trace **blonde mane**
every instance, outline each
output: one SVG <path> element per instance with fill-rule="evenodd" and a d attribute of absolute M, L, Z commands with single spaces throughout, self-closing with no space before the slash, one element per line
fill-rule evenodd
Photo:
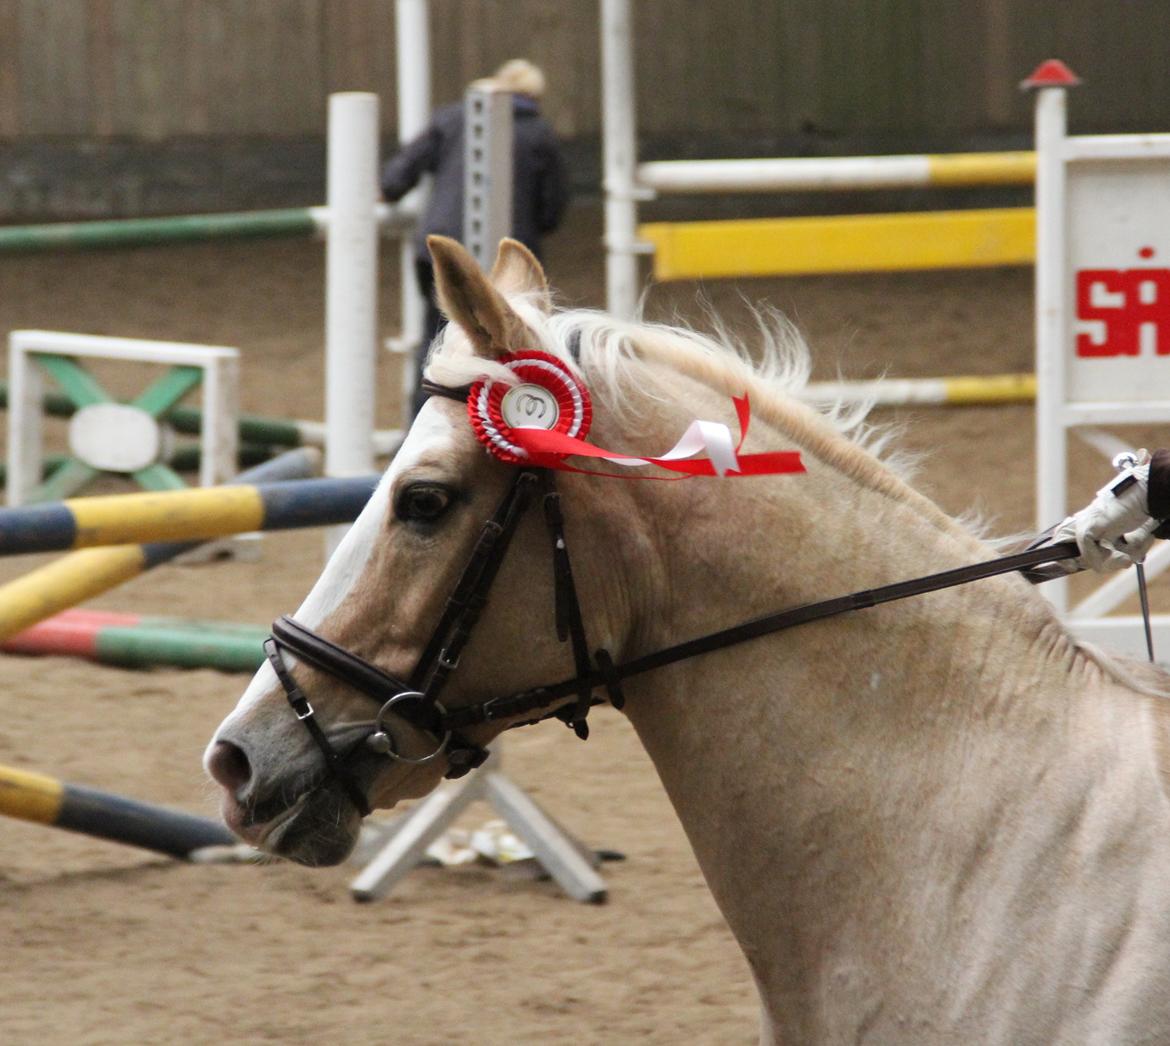
<path fill-rule="evenodd" d="M 663 382 L 655 380 L 655 371 L 665 368 L 730 397 L 750 394 L 753 418 L 772 426 L 808 452 L 855 481 L 886 496 L 909 505 L 932 524 L 981 548 L 972 532 L 910 486 L 902 477 L 899 460 L 882 460 L 890 431 L 867 426 L 868 405 L 831 404 L 818 410 L 797 398 L 811 370 L 809 347 L 794 326 L 777 310 L 753 309 L 758 337 L 750 348 L 715 320 L 715 337 L 681 325 L 621 320 L 596 310 L 574 309 L 547 313 L 525 297 L 509 297 L 509 304 L 522 317 L 533 336 L 533 347 L 558 357 L 582 377 L 594 399 L 618 417 L 629 414 L 638 397 L 667 402 L 672 398 Z M 484 376 L 511 382 L 514 378 L 503 366 L 474 355 L 466 338 L 450 334 L 450 327 L 433 347 L 426 376 L 443 384 L 462 385 Z"/>
<path fill-rule="evenodd" d="M 952 517 L 907 483 L 896 460 L 884 456 L 890 431 L 866 425 L 869 404 L 847 406 L 837 403 L 815 408 L 797 398 L 809 377 L 811 364 L 809 347 L 796 329 L 778 310 L 755 308 L 758 341 L 753 352 L 712 316 L 715 337 L 685 326 L 621 320 L 594 309 L 543 310 L 535 296 L 509 296 L 508 302 L 530 328 L 534 347 L 557 357 L 582 377 L 594 399 L 617 416 L 632 414 L 638 396 L 669 403 L 668 387 L 656 379 L 656 369 L 672 370 L 727 396 L 750 394 L 753 418 L 773 427 L 809 453 L 860 484 L 912 508 L 933 526 L 965 543 L 976 558 L 986 558 L 990 550 L 970 520 Z M 511 382 L 516 379 L 504 366 L 474 354 L 467 338 L 453 333 L 450 324 L 433 346 L 426 370 L 429 379 L 457 387 L 485 377 Z M 1114 655 L 1069 636 L 1069 641 L 1109 676 L 1149 696 L 1170 697 L 1170 675 L 1128 658 Z"/>

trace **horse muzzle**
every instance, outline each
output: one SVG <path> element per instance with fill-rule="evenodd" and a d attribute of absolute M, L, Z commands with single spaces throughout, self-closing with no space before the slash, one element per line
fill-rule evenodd
<path fill-rule="evenodd" d="M 262 792 L 246 750 L 230 740 L 219 739 L 213 743 L 205 758 L 206 771 L 222 788 L 221 815 L 226 825 L 244 841 L 268 853 L 311 866 L 335 865 L 345 860 L 356 843 L 360 829 L 361 815 L 346 795 L 331 780 L 321 777 L 305 779 L 303 771 L 267 781 Z"/>

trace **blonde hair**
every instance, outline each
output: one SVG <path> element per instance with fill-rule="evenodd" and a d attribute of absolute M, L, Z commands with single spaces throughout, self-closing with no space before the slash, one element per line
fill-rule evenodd
<path fill-rule="evenodd" d="M 491 78 L 497 86 L 507 91 L 539 98 L 543 95 L 545 88 L 545 78 L 541 69 L 528 60 L 517 58 L 503 63 L 496 71 Z"/>

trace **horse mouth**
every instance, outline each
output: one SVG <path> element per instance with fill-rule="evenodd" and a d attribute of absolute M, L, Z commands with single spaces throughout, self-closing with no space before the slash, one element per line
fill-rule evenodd
<path fill-rule="evenodd" d="M 326 783 L 302 793 L 296 800 L 274 813 L 268 813 L 271 804 L 248 805 L 239 802 L 229 795 L 223 799 L 222 816 L 228 827 L 244 841 L 269 854 L 312 867 L 332 866 L 344 862 L 356 844 L 360 829 L 360 815 L 351 802 Z"/>

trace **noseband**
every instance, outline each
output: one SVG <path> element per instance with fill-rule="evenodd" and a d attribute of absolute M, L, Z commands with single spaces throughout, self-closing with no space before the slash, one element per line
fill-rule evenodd
<path fill-rule="evenodd" d="M 1034 583 L 1056 577 L 1041 566 L 1080 556 L 1075 542 L 1051 544 L 996 559 L 788 609 L 616 664 L 604 648 L 590 654 L 564 532 L 564 524 L 553 474 L 547 469 L 521 468 L 492 516 L 484 523 L 470 557 L 409 680 L 402 681 L 285 615 L 276 621 L 263 648 L 293 710 L 323 754 L 327 771 L 365 817 L 372 810 L 352 764 L 361 752 L 373 752 L 396 761 L 418 765 L 446 756 L 448 778 L 461 777 L 484 762 L 488 751 L 463 735 L 466 728 L 507 719 L 509 728 L 559 717 L 583 739 L 588 737 L 587 715 L 592 706 L 603 702 L 593 692 L 603 688 L 610 704 L 623 708 L 622 680 L 660 667 L 809 622 L 1017 570 Z M 560 682 L 449 709 L 438 700 L 483 610 L 491 588 L 521 519 L 534 502 L 539 499 L 551 540 L 557 638 L 571 642 L 576 676 Z M 343 752 L 335 748 L 316 719 L 314 709 L 284 664 L 284 649 L 380 704 L 373 729 Z M 394 715 L 435 739 L 435 749 L 419 759 L 400 754 L 388 721 Z M 426 392 L 464 402 L 469 390 L 425 384 Z"/>

